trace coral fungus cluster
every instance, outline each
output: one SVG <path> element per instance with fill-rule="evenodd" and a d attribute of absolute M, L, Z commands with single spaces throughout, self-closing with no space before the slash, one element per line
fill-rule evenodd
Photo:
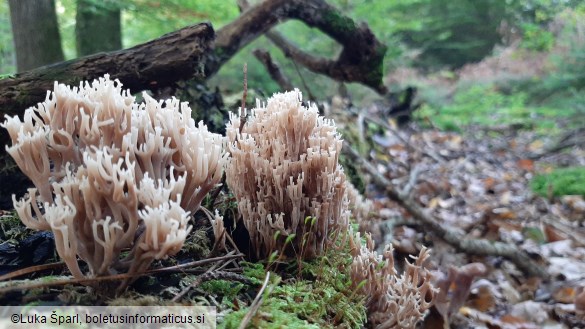
<path fill-rule="evenodd" d="M 320 116 L 315 105 L 304 105 L 299 90 L 275 95 L 264 104 L 258 104 L 249 117 L 232 115 L 227 126 L 227 148 L 224 152 L 224 137 L 209 132 L 203 123 L 196 126 L 189 107 L 175 99 L 158 101 L 144 94 L 144 103 L 137 104 L 134 97 L 107 76 L 91 83 L 84 82 L 76 89 L 57 83 L 44 102 L 26 110 L 22 121 L 17 117 L 10 117 L 2 124 L 8 131 L 14 145 L 6 150 L 35 185 L 21 201 L 14 200 L 14 205 L 22 221 L 29 227 L 54 232 L 57 251 L 75 277 L 80 278 L 127 272 L 136 273 L 144 271 L 153 261 L 178 253 L 192 227 L 188 223 L 190 215 L 197 211 L 205 195 L 219 183 L 225 165 L 227 182 L 237 201 L 239 213 L 250 236 L 250 243 L 257 259 L 266 259 L 276 251 L 283 255 L 309 259 L 323 255 L 328 248 L 350 244 L 353 262 L 349 268 L 353 290 L 365 297 L 371 326 L 379 328 L 413 328 L 430 306 L 436 292 L 430 284 L 430 273 L 422 266 L 429 254 L 424 248 L 413 264 L 407 263 L 405 274 L 397 275 L 390 245 L 381 256 L 376 253 L 370 235 L 366 235 L 366 243 L 362 244 L 359 234 L 353 235 L 349 222 L 351 215 L 361 227 L 366 229 L 373 207 L 348 181 L 338 161 L 343 143 L 333 122 Z M 225 247 L 226 229 L 218 212 L 211 220 L 217 247 Z M 77 262 L 78 257 L 87 263 L 89 270 L 85 273 Z"/>
<path fill-rule="evenodd" d="M 387 244 L 381 256 L 374 249 L 374 243 L 369 234 L 365 235 L 365 245 L 360 242 L 360 233 L 350 238 L 353 260 L 351 267 L 351 276 L 353 287 L 366 297 L 366 306 L 368 310 L 368 319 L 372 327 L 379 328 L 415 328 L 416 324 L 424 318 L 425 313 L 432 305 L 437 291 L 431 284 L 431 273 L 422 266 L 429 257 L 428 249 L 423 248 L 413 263 L 406 262 L 406 271 L 399 276 L 395 268 L 392 246 Z"/>
<path fill-rule="evenodd" d="M 338 162 L 342 141 L 333 122 L 320 116 L 315 105 L 303 106 L 301 93 L 296 90 L 291 92 L 276 94 L 263 105 L 259 103 L 241 127 L 240 116 L 233 115 L 227 127 L 228 149 L 231 155 L 226 168 L 227 182 L 238 201 L 238 208 L 243 218 L 244 224 L 249 231 L 252 245 L 257 257 L 263 258 L 276 250 L 310 259 L 322 253 L 340 234 L 347 231 L 349 216 L 345 194 L 345 175 Z"/>
<path fill-rule="evenodd" d="M 177 100 L 157 101 L 144 93 L 144 103 L 138 104 L 128 91 L 122 91 L 121 82 L 110 80 L 108 75 L 90 83 L 82 82 L 78 89 L 55 83 L 54 91 L 48 93 L 45 101 L 25 111 L 23 122 L 17 117 L 10 117 L 2 124 L 8 131 L 14 145 L 6 149 L 21 169 L 35 185 L 21 201 L 13 200 L 20 218 L 28 227 L 40 230 L 49 230 L 54 233 L 57 251 L 76 278 L 86 277 L 77 262 L 77 256 L 89 265 L 89 277 L 115 273 L 144 271 L 154 259 L 163 258 L 180 250 L 191 227 L 188 223 L 189 214 L 195 212 L 206 194 L 221 178 L 225 156 L 222 147 L 223 137 L 209 132 L 204 124 L 195 125 L 188 105 Z M 129 253 L 122 259 L 121 251 L 130 249 Z"/>

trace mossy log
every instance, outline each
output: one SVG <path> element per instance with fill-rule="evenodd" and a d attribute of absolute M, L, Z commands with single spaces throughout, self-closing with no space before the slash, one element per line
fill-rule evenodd
<path fill-rule="evenodd" d="M 91 81 L 108 73 L 114 78 L 120 80 L 124 86 L 134 92 L 157 89 L 174 84 L 179 80 L 190 79 L 195 76 L 203 77 L 203 62 L 206 56 L 210 51 L 215 34 L 211 24 L 203 23 L 184 28 L 143 44 L 127 49 L 117 51 L 100 53 L 31 70 L 0 80 L 0 122 L 4 122 L 4 116 L 23 113 L 25 109 L 44 100 L 47 94 L 47 90 L 52 90 L 55 81 L 71 85 L 76 85 L 81 81 Z"/>

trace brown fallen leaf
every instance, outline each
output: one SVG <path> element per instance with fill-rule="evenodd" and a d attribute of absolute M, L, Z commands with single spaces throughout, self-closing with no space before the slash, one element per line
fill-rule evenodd
<path fill-rule="evenodd" d="M 517 161 L 517 166 L 522 170 L 528 171 L 529 172 L 533 172 L 534 170 L 534 163 L 532 160 L 528 159 L 521 159 Z"/>
<path fill-rule="evenodd" d="M 475 292 L 471 294 L 468 303 L 469 306 L 483 312 L 486 312 L 494 308 L 496 304 L 496 299 L 491 290 L 489 286 L 483 285 L 485 286 L 479 286 Z"/>
<path fill-rule="evenodd" d="M 546 239 L 547 242 L 556 242 L 568 239 L 567 235 L 556 229 L 551 225 L 545 223 L 543 226 L 544 226 L 544 232 Z"/>
<path fill-rule="evenodd" d="M 576 295 L 576 289 L 573 287 L 568 286 L 564 286 L 554 291 L 553 296 L 554 300 L 558 302 L 567 304 L 572 303 L 575 301 Z"/>

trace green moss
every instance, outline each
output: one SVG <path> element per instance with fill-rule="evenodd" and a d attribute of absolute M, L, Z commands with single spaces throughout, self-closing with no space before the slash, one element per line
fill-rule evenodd
<path fill-rule="evenodd" d="M 212 281 L 205 282 L 200 285 L 200 289 L 205 291 L 222 297 L 222 304 L 228 304 L 229 306 L 233 306 L 232 301 L 236 299 L 245 286 L 241 283 L 223 280 L 210 280 Z"/>
<path fill-rule="evenodd" d="M 0 241 L 4 242 L 9 241 L 15 243 L 22 240 L 35 233 L 37 231 L 27 229 L 21 221 L 15 211 L 13 211 L 8 214 L 0 216 Z"/>
<path fill-rule="evenodd" d="M 202 227 L 190 233 L 185 242 L 181 252 L 182 253 L 194 258 L 203 258 L 207 256 L 210 252 L 210 247 L 211 243 L 206 233 L 207 227 Z"/>
<path fill-rule="evenodd" d="M 356 25 L 351 18 L 343 16 L 336 10 L 328 10 L 323 13 L 323 17 L 326 22 L 336 31 L 340 32 L 351 31 L 356 29 Z"/>
<path fill-rule="evenodd" d="M 461 86 L 450 101 L 433 99 L 432 91 L 422 90 L 423 97 L 427 102 L 419 111 L 415 112 L 416 116 L 430 119 L 436 127 L 442 130 L 455 131 L 460 131 L 462 127 L 470 124 L 487 126 L 502 125 L 515 125 L 523 129 L 528 128 L 540 133 L 549 135 L 561 132 L 557 120 L 575 115 L 577 110 L 534 106 L 529 105 L 528 94 L 520 92 L 509 94 L 502 93 L 494 84 L 478 84 L 471 86 Z"/>
<path fill-rule="evenodd" d="M 310 261 L 293 261 L 288 264 L 285 269 L 271 269 L 271 282 L 266 289 L 263 297 L 262 304 L 250 323 L 250 327 L 257 328 L 336 328 L 340 327 L 351 328 L 362 328 L 366 318 L 366 311 L 364 303 L 364 297 L 357 294 L 352 290 L 349 270 L 352 259 L 347 247 L 340 250 L 331 250 L 321 257 Z M 260 284 L 265 279 L 266 271 L 263 265 L 243 262 L 244 275 Z M 218 328 L 237 328 L 245 315 L 249 312 L 249 308 L 244 308 L 228 314 Z"/>
<path fill-rule="evenodd" d="M 572 168 L 563 168 L 557 169 L 548 174 L 544 174 L 538 175 L 532 180 L 531 185 L 532 190 L 536 193 L 543 196 L 549 196 L 550 193 L 552 196 L 573 195 L 581 195 L 585 196 L 585 167 L 574 167 Z"/>

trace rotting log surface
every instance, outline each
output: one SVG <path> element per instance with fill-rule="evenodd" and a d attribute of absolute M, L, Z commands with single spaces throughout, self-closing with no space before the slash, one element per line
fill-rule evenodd
<path fill-rule="evenodd" d="M 43 67 L 0 80 L 0 122 L 4 122 L 4 116 L 9 115 L 21 114 L 27 108 L 45 100 L 48 90 L 52 90 L 55 81 L 71 85 L 78 85 L 81 80 L 91 81 L 108 73 L 114 78 L 120 80 L 126 89 L 136 92 L 147 89 L 154 90 L 175 84 L 177 81 L 199 77 L 203 78 L 203 62 L 210 51 L 215 34 L 211 24 L 203 23 L 184 28 L 180 30 L 167 34 L 155 40 L 127 49 L 105 53 L 100 53 Z"/>

